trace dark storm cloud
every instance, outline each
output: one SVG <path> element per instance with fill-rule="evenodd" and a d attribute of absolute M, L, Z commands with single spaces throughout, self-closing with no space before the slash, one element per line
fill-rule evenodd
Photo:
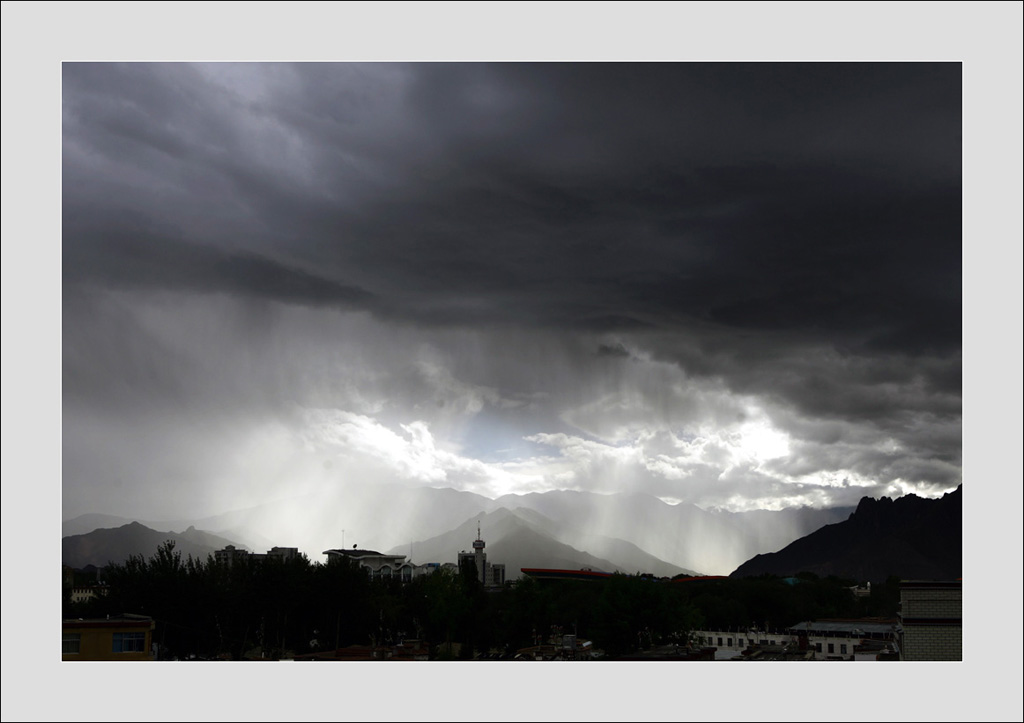
<path fill-rule="evenodd" d="M 107 233 L 99 232 L 94 239 L 79 238 L 76 244 L 67 246 L 63 256 L 65 283 L 96 282 L 114 287 L 166 289 L 251 296 L 289 303 L 316 305 L 367 306 L 373 299 L 372 295 L 361 289 L 329 280 L 277 262 L 261 255 L 244 252 L 230 253 L 216 248 L 174 240 L 155 234 L 140 233 L 128 234 L 121 229 L 114 229 Z"/>
<path fill-rule="evenodd" d="M 609 357 L 628 358 L 632 357 L 629 351 L 621 342 L 613 344 L 601 344 L 598 346 L 596 354 L 599 356 Z"/>
<path fill-rule="evenodd" d="M 759 398 L 774 424 L 796 440 L 790 473 L 844 465 L 865 477 L 951 483 L 960 466 L 961 314 L 961 67 L 958 63 L 425 64 L 65 64 L 63 74 L 63 266 L 66 295 L 73 287 L 229 295 L 247 304 L 274 302 L 327 310 L 367 310 L 385 323 L 441 332 L 485 329 L 496 336 L 442 360 L 449 372 L 482 388 L 531 393 L 555 388 L 579 420 L 607 409 L 642 421 L 671 398 L 637 372 L 618 381 L 640 391 L 627 406 L 615 397 L 615 363 L 669 362 L 690 379 Z M 107 366 L 86 332 L 78 336 L 65 325 L 65 381 L 77 390 L 96 384 Z M 183 373 L 160 370 L 158 345 L 135 343 L 142 366 L 156 368 L 154 386 L 184 384 Z M 565 348 L 528 366 L 501 361 L 556 338 Z M 673 376 L 652 371 L 650 378 L 676 384 Z M 660 410 L 659 419 L 691 418 Z M 251 344 L 256 332 L 229 343 Z"/>
<path fill-rule="evenodd" d="M 222 189 L 219 204 L 249 209 L 253 236 L 333 276 L 395 298 L 401 314 L 426 322 L 480 323 L 488 320 L 591 327 L 610 317 L 674 328 L 697 319 L 732 329 L 790 329 L 818 338 L 840 337 L 869 350 L 946 351 L 959 345 L 959 107 L 959 64 L 602 64 L 443 64 L 240 68 L 268 86 L 258 101 L 232 97 L 191 66 L 66 66 L 66 114 L 77 119 L 69 141 L 126 160 L 145 152 L 137 167 L 152 178 L 184 161 L 206 170 L 208 189 Z M 212 200 L 189 192 L 165 206 L 152 196 L 138 199 L 139 212 L 176 220 L 188 238 L 210 236 L 208 222 L 189 213 Z M 262 164 L 284 163 L 287 142 L 305 159 L 306 177 Z M 72 208 L 82 186 L 71 167 L 64 200 Z M 267 120 L 263 135 L 237 132 L 247 117 Z"/>
<path fill-rule="evenodd" d="M 432 68 L 416 109 L 430 127 L 466 129 L 445 160 L 459 172 L 382 200 L 391 246 L 401 260 L 390 268 L 413 283 L 429 269 L 431 290 L 513 297 L 524 319 L 569 327 L 612 314 L 675 330 L 703 322 L 730 329 L 783 330 L 864 348 L 916 352 L 959 346 L 959 110 L 958 67 L 947 68 L 948 99 L 935 100 L 934 67 L 915 79 L 906 67 L 840 66 L 802 68 L 519 66 L 488 68 L 496 87 L 509 86 L 512 98 L 526 94 L 534 111 L 513 128 L 509 119 L 476 112 L 464 95 L 432 93 L 443 69 Z M 371 267 L 380 263 L 376 245 L 355 249 L 359 263 Z"/>

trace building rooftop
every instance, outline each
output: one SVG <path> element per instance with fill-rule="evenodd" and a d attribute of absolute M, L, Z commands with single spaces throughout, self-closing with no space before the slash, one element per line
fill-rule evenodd
<path fill-rule="evenodd" d="M 62 621 L 64 627 L 151 627 L 154 623 L 154 619 L 148 616 L 127 613 L 125 614 L 108 616 L 104 618 L 66 618 Z"/>
<path fill-rule="evenodd" d="M 377 551 L 371 550 L 352 548 L 354 549 L 332 549 L 324 551 L 322 554 L 328 555 L 337 554 L 355 558 L 371 556 L 390 557 L 405 557 L 401 555 L 386 555 Z"/>
<path fill-rule="evenodd" d="M 672 578 L 672 582 L 688 582 L 695 581 L 718 580 L 729 580 L 728 576 L 716 575 L 698 575 L 694 576 L 688 576 Z"/>
<path fill-rule="evenodd" d="M 896 620 L 873 619 L 867 620 L 849 619 L 851 620 L 826 620 L 801 622 L 788 628 L 788 632 L 795 633 L 803 632 L 865 635 L 882 635 L 892 633 Z"/>
<path fill-rule="evenodd" d="M 596 571 L 589 569 L 572 570 L 560 569 L 526 568 L 521 568 L 521 572 L 528 576 L 539 579 L 565 579 L 588 580 L 602 580 L 612 577 L 611 573 Z"/>
<path fill-rule="evenodd" d="M 732 658 L 733 660 L 766 662 L 771 661 L 810 661 L 815 660 L 815 652 L 811 650 L 801 650 L 795 646 L 775 645 L 777 646 L 757 646 L 747 649 L 739 656 Z"/>

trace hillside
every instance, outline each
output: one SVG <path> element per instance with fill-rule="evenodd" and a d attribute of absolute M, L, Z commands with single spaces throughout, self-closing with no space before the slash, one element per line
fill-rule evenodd
<path fill-rule="evenodd" d="M 522 567 L 538 567 L 568 569 L 590 568 L 607 571 L 635 572 L 639 570 L 667 576 L 680 573 L 682 569 L 651 556 L 628 542 L 593 536 L 594 549 L 579 549 L 558 540 L 552 532 L 557 526 L 553 521 L 532 510 L 522 508 L 513 511 L 502 508 L 491 512 L 478 514 L 452 530 L 429 539 L 411 544 L 411 555 L 414 562 L 455 562 L 459 551 L 469 551 L 480 524 L 489 562 L 506 564 L 506 579 L 518 578 Z M 392 554 L 410 554 L 410 546 L 393 548 Z M 598 554 L 593 553 L 598 547 L 603 551 Z M 603 552 L 612 552 L 612 559 Z"/>
<path fill-rule="evenodd" d="M 615 563 L 616 567 L 633 572 L 641 570 L 664 576 L 691 570 L 706 574 L 726 574 L 758 553 L 773 552 L 828 523 L 845 519 L 853 508 L 825 510 L 798 509 L 736 513 L 703 510 L 691 504 L 670 504 L 647 494 L 604 494 L 561 490 L 499 497 L 497 501 L 471 492 L 379 482 L 371 484 L 349 479 L 317 492 L 284 497 L 274 502 L 197 519 L 160 522 L 138 521 L 153 529 L 184 529 L 192 525 L 259 551 L 276 545 L 297 547 L 316 561 L 324 549 L 354 544 L 381 550 L 395 548 L 407 553 L 409 542 L 441 536 L 464 523 L 468 518 L 504 508 L 532 521 L 526 509 L 541 516 L 538 528 L 558 542 Z M 64 535 L 81 534 L 96 528 L 120 526 L 131 520 L 92 514 L 64 522 Z M 469 543 L 459 540 L 452 549 L 456 551 Z M 441 559 L 453 559 L 451 549 Z"/>
<path fill-rule="evenodd" d="M 962 576 L 962 486 L 938 499 L 932 500 L 910 495 L 895 500 L 885 497 L 878 500 L 865 497 L 846 521 L 826 526 L 792 543 L 778 552 L 758 555 L 738 567 L 730 577 L 744 577 L 768 574 L 787 576 L 803 571 L 812 572 L 821 576 L 834 575 L 862 581 L 885 581 L 890 575 L 907 579 L 956 579 Z"/>
<path fill-rule="evenodd" d="M 75 568 L 82 568 L 88 565 L 104 566 L 112 562 L 119 563 L 134 555 L 141 555 L 148 558 L 154 555 L 161 544 L 167 540 L 175 540 L 175 552 L 180 552 L 183 558 L 190 556 L 204 560 L 216 550 L 229 545 L 241 546 L 227 539 L 191 527 L 179 533 L 154 530 L 135 521 L 119 527 L 97 529 L 85 534 L 67 536 L 62 539 L 62 563 Z"/>
<path fill-rule="evenodd" d="M 564 543 L 582 549 L 597 535 L 627 541 L 658 559 L 666 561 L 682 569 L 699 571 L 708 574 L 723 573 L 764 548 L 758 548 L 744 529 L 727 515 L 708 512 L 688 503 L 670 505 L 655 497 L 643 494 L 616 494 L 608 495 L 571 491 L 553 491 L 520 495 L 507 495 L 495 501 L 509 508 L 526 507 L 536 510 L 558 524 L 560 531 L 557 536 Z"/>

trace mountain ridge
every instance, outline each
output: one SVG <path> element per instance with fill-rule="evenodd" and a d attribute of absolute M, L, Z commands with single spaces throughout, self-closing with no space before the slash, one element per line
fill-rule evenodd
<path fill-rule="evenodd" d="M 559 543 L 633 569 L 664 566 L 710 574 L 727 574 L 757 555 L 778 550 L 821 527 L 821 523 L 848 517 L 853 508 L 767 510 L 736 513 L 704 510 L 688 503 L 670 504 L 654 496 L 640 493 L 605 494 L 568 490 L 502 495 L 495 500 L 475 493 L 448 488 L 414 487 L 394 482 L 369 484 L 343 479 L 329 487 L 203 518 L 159 523 L 140 521 L 152 528 L 179 529 L 194 526 L 254 550 L 264 550 L 276 545 L 298 548 L 317 561 L 323 550 L 356 543 L 371 549 L 408 549 L 409 542 L 428 540 L 456 529 L 470 517 L 504 508 L 517 511 L 522 519 L 531 519 L 523 510 L 532 510 L 550 522 L 533 521 Z M 105 516 L 94 514 L 64 521 L 64 530 L 77 529 Z"/>
<path fill-rule="evenodd" d="M 83 568 L 89 565 L 100 567 L 113 563 L 121 563 L 134 555 L 141 555 L 147 558 L 155 555 L 159 546 L 169 539 L 175 541 L 175 551 L 180 552 L 183 558 L 190 556 L 204 560 L 216 550 L 229 545 L 245 549 L 232 541 L 195 528 L 191 526 L 180 533 L 154 530 L 135 520 L 122 526 L 111 528 L 100 528 L 81 535 L 73 535 L 62 538 L 62 563 L 74 568 Z"/>
<path fill-rule="evenodd" d="M 897 499 L 864 497 L 847 520 L 826 526 L 790 544 L 778 552 L 757 555 L 739 566 L 730 577 L 744 577 L 769 574 L 785 576 L 809 571 L 821 576 L 834 575 L 864 581 L 883 581 L 893 575 L 908 579 L 956 579 L 962 576 L 962 485 L 935 500 L 909 495 Z"/>
<path fill-rule="evenodd" d="M 628 573 L 640 571 L 666 576 L 693 572 L 658 559 L 625 540 L 592 536 L 591 541 L 598 547 L 579 548 L 568 543 L 558 535 L 558 523 L 529 508 L 500 508 L 471 517 L 454 529 L 432 538 L 393 548 L 389 554 L 403 554 L 410 548 L 416 562 L 454 562 L 459 552 L 468 550 L 477 533 L 477 524 L 481 525 L 489 562 L 506 564 L 506 579 L 518 579 L 522 567 L 539 567 L 577 569 L 585 567 L 611 572 L 618 571 Z"/>

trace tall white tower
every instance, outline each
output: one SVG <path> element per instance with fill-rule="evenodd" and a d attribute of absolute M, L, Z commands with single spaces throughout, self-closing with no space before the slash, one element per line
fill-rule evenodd
<path fill-rule="evenodd" d="M 484 552 L 485 542 L 481 539 L 480 524 L 478 520 L 478 531 L 477 538 L 473 543 L 474 556 L 478 579 L 481 583 L 485 583 L 486 559 L 486 553 Z"/>

